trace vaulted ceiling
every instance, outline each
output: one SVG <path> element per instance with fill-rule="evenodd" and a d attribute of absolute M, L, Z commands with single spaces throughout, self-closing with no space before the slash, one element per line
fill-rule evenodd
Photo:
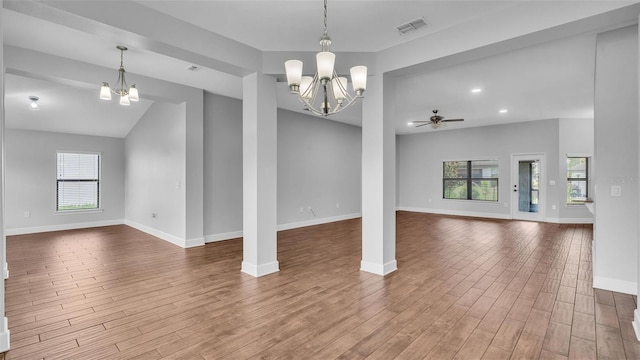
<path fill-rule="evenodd" d="M 135 83 L 140 78 L 151 78 L 201 89 L 226 96 L 241 98 L 243 69 L 262 63 L 262 70 L 278 77 L 278 107 L 302 112 L 298 102 L 288 91 L 282 75 L 284 68 L 281 60 L 293 57 L 311 59 L 323 29 L 321 0 L 274 1 L 260 0 L 226 1 L 157 0 L 133 1 L 50 1 L 4 0 L 3 25 L 7 74 L 5 87 L 6 127 L 124 137 L 153 102 L 166 100 L 145 96 L 145 87 L 140 86 L 142 101 L 126 108 L 97 100 L 100 81 L 115 82 L 119 60 L 116 44 L 129 46 L 124 62 L 129 83 Z M 587 118 L 593 116 L 593 75 L 596 34 L 601 31 L 637 23 L 639 8 L 637 2 L 594 1 L 586 2 L 548 1 L 452 1 L 328 0 L 328 27 L 337 57 L 337 66 L 347 67 L 365 61 L 373 75 L 385 72 L 385 82 L 393 82 L 394 115 L 397 134 L 432 131 L 428 126 L 417 129 L 406 125 L 408 121 L 426 119 L 434 108 L 446 117 L 465 118 L 466 122 L 451 124 L 448 129 L 551 118 Z M 66 79 L 48 74 L 47 65 L 27 72 L 11 65 L 39 57 L 53 56 L 69 63 L 70 73 L 84 63 L 110 70 L 111 77 L 103 79 Z M 418 18 L 426 20 L 427 26 L 405 35 L 399 35 L 396 26 Z M 362 122 L 360 108 L 356 107 L 330 119 L 358 125 Z M 29 95 L 40 96 L 41 111 L 34 112 L 27 109 Z M 192 65 L 198 65 L 198 71 L 186 70 Z M 481 92 L 471 93 L 472 88 L 482 88 Z"/>

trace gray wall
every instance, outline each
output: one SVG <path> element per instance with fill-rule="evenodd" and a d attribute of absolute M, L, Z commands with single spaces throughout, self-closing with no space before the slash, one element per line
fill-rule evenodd
<path fill-rule="evenodd" d="M 278 109 L 278 229 L 284 229 L 338 220 L 360 216 L 361 196 L 361 128 L 307 115 Z M 208 93 L 205 95 L 204 154 L 204 233 L 207 242 L 242 236 L 242 101 Z"/>
<path fill-rule="evenodd" d="M 5 230 L 10 234 L 34 232 L 122 223 L 124 216 L 124 140 L 119 138 L 100 137 L 25 130 L 5 129 L 6 161 L 6 177 Z M 101 212 L 87 212 L 56 214 L 56 150 L 83 151 L 102 152 L 101 179 Z M 30 213 L 30 217 L 25 217 L 26 210 Z"/>
<path fill-rule="evenodd" d="M 322 219 L 329 221 L 361 215 L 361 163 L 362 133 L 361 128 L 336 122 L 330 120 L 278 109 L 278 213 L 277 220 L 280 228 L 287 228 L 300 225 L 317 223 Z"/>
<path fill-rule="evenodd" d="M 243 184 L 242 177 L 243 173 L 242 152 L 242 101 L 205 92 L 204 110 L 204 233 L 209 241 L 241 236 L 243 224 L 243 216 L 242 195 Z"/>
<path fill-rule="evenodd" d="M 125 140 L 126 167 L 125 174 L 125 215 L 127 223 L 164 239 L 184 246 L 186 239 L 186 194 L 185 190 L 186 178 L 186 126 L 185 103 L 178 105 L 156 102 L 149 109 L 128 135 Z M 155 219 L 151 214 L 156 214 Z"/>
<path fill-rule="evenodd" d="M 599 34 L 597 38 L 595 96 L 595 180 L 596 190 L 595 195 L 594 286 L 601 288 L 634 294 L 637 294 L 638 238 L 638 61 L 638 33 L 637 25 L 621 29 Z M 611 196 L 611 186 L 620 186 L 622 196 Z"/>
<path fill-rule="evenodd" d="M 526 153 L 546 153 L 546 174 L 547 184 L 554 179 L 559 184 L 558 148 L 559 140 L 558 119 L 553 119 L 483 127 L 429 132 L 425 133 L 399 136 L 398 154 L 399 182 L 399 208 L 406 209 L 437 212 L 453 214 L 510 218 L 510 210 L 511 154 Z M 463 160 L 485 160 L 496 158 L 499 162 L 499 202 L 447 200 L 442 199 L 442 161 Z M 547 185 L 546 193 L 546 218 L 555 221 L 559 216 L 558 208 L 552 209 L 560 194 L 564 194 L 558 185 Z"/>

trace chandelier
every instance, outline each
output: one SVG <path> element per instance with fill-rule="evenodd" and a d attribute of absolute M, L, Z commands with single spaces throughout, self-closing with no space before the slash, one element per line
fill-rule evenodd
<path fill-rule="evenodd" d="M 357 98 L 362 98 L 366 89 L 367 71 L 367 66 L 354 66 L 350 70 L 353 93 L 347 91 L 347 78 L 339 76 L 334 69 L 335 54 L 330 51 L 331 40 L 327 32 L 327 0 L 324 0 L 324 32 L 320 41 L 321 51 L 316 54 L 317 71 L 313 77 L 302 75 L 303 62 L 298 60 L 289 60 L 285 62 L 285 66 L 288 85 L 292 94 L 297 94 L 305 109 L 322 116 L 328 116 L 339 112 L 353 104 Z"/>
<path fill-rule="evenodd" d="M 110 87 L 109 83 L 103 82 L 100 92 L 100 99 L 105 100 L 111 100 L 111 93 L 120 97 L 119 105 L 129 106 L 131 101 L 139 101 L 138 90 L 134 83 L 129 89 L 125 79 L 125 69 L 123 65 L 123 52 L 129 49 L 126 47 L 119 45 L 115 47 L 121 52 L 120 67 L 118 71 L 117 88 L 115 89 Z"/>

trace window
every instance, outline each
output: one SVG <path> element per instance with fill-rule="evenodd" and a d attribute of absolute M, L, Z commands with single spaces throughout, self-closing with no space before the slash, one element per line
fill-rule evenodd
<path fill-rule="evenodd" d="M 443 162 L 443 199 L 449 199 L 477 200 L 486 201 L 498 201 L 498 160 L 480 160 L 478 161 L 449 161 Z"/>
<path fill-rule="evenodd" d="M 100 169 L 100 155 L 95 153 L 81 153 L 57 152 L 57 193 L 56 210 L 61 211 L 94 209 L 99 209 Z"/>
<path fill-rule="evenodd" d="M 579 204 L 583 204 L 588 196 L 588 180 L 589 162 L 587 157 L 567 157 L 567 205 Z"/>

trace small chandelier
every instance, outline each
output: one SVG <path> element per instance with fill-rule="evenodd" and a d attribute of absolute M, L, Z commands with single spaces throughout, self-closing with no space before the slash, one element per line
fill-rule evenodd
<path fill-rule="evenodd" d="M 111 100 L 111 93 L 120 97 L 120 105 L 129 106 L 131 101 L 139 101 L 138 90 L 134 83 L 129 89 L 125 79 L 125 70 L 123 64 L 123 52 L 129 49 L 126 47 L 119 45 L 115 47 L 121 52 L 121 59 L 117 82 L 119 88 L 115 89 L 111 88 L 107 82 L 103 82 L 100 92 L 100 99 L 105 100 Z"/>
<path fill-rule="evenodd" d="M 335 114 L 353 104 L 357 98 L 362 98 L 366 89 L 367 71 L 367 66 L 355 66 L 350 69 L 352 85 L 354 94 L 347 91 L 347 78 L 338 76 L 334 68 L 335 54 L 330 51 L 331 40 L 327 32 L 327 0 L 324 0 L 324 33 L 320 40 L 321 50 L 316 56 L 317 66 L 317 71 L 314 76 L 302 76 L 303 62 L 298 60 L 289 60 L 285 62 L 285 66 L 288 85 L 292 94 L 298 94 L 300 101 L 304 104 L 304 108 L 318 115 L 325 116 Z"/>

